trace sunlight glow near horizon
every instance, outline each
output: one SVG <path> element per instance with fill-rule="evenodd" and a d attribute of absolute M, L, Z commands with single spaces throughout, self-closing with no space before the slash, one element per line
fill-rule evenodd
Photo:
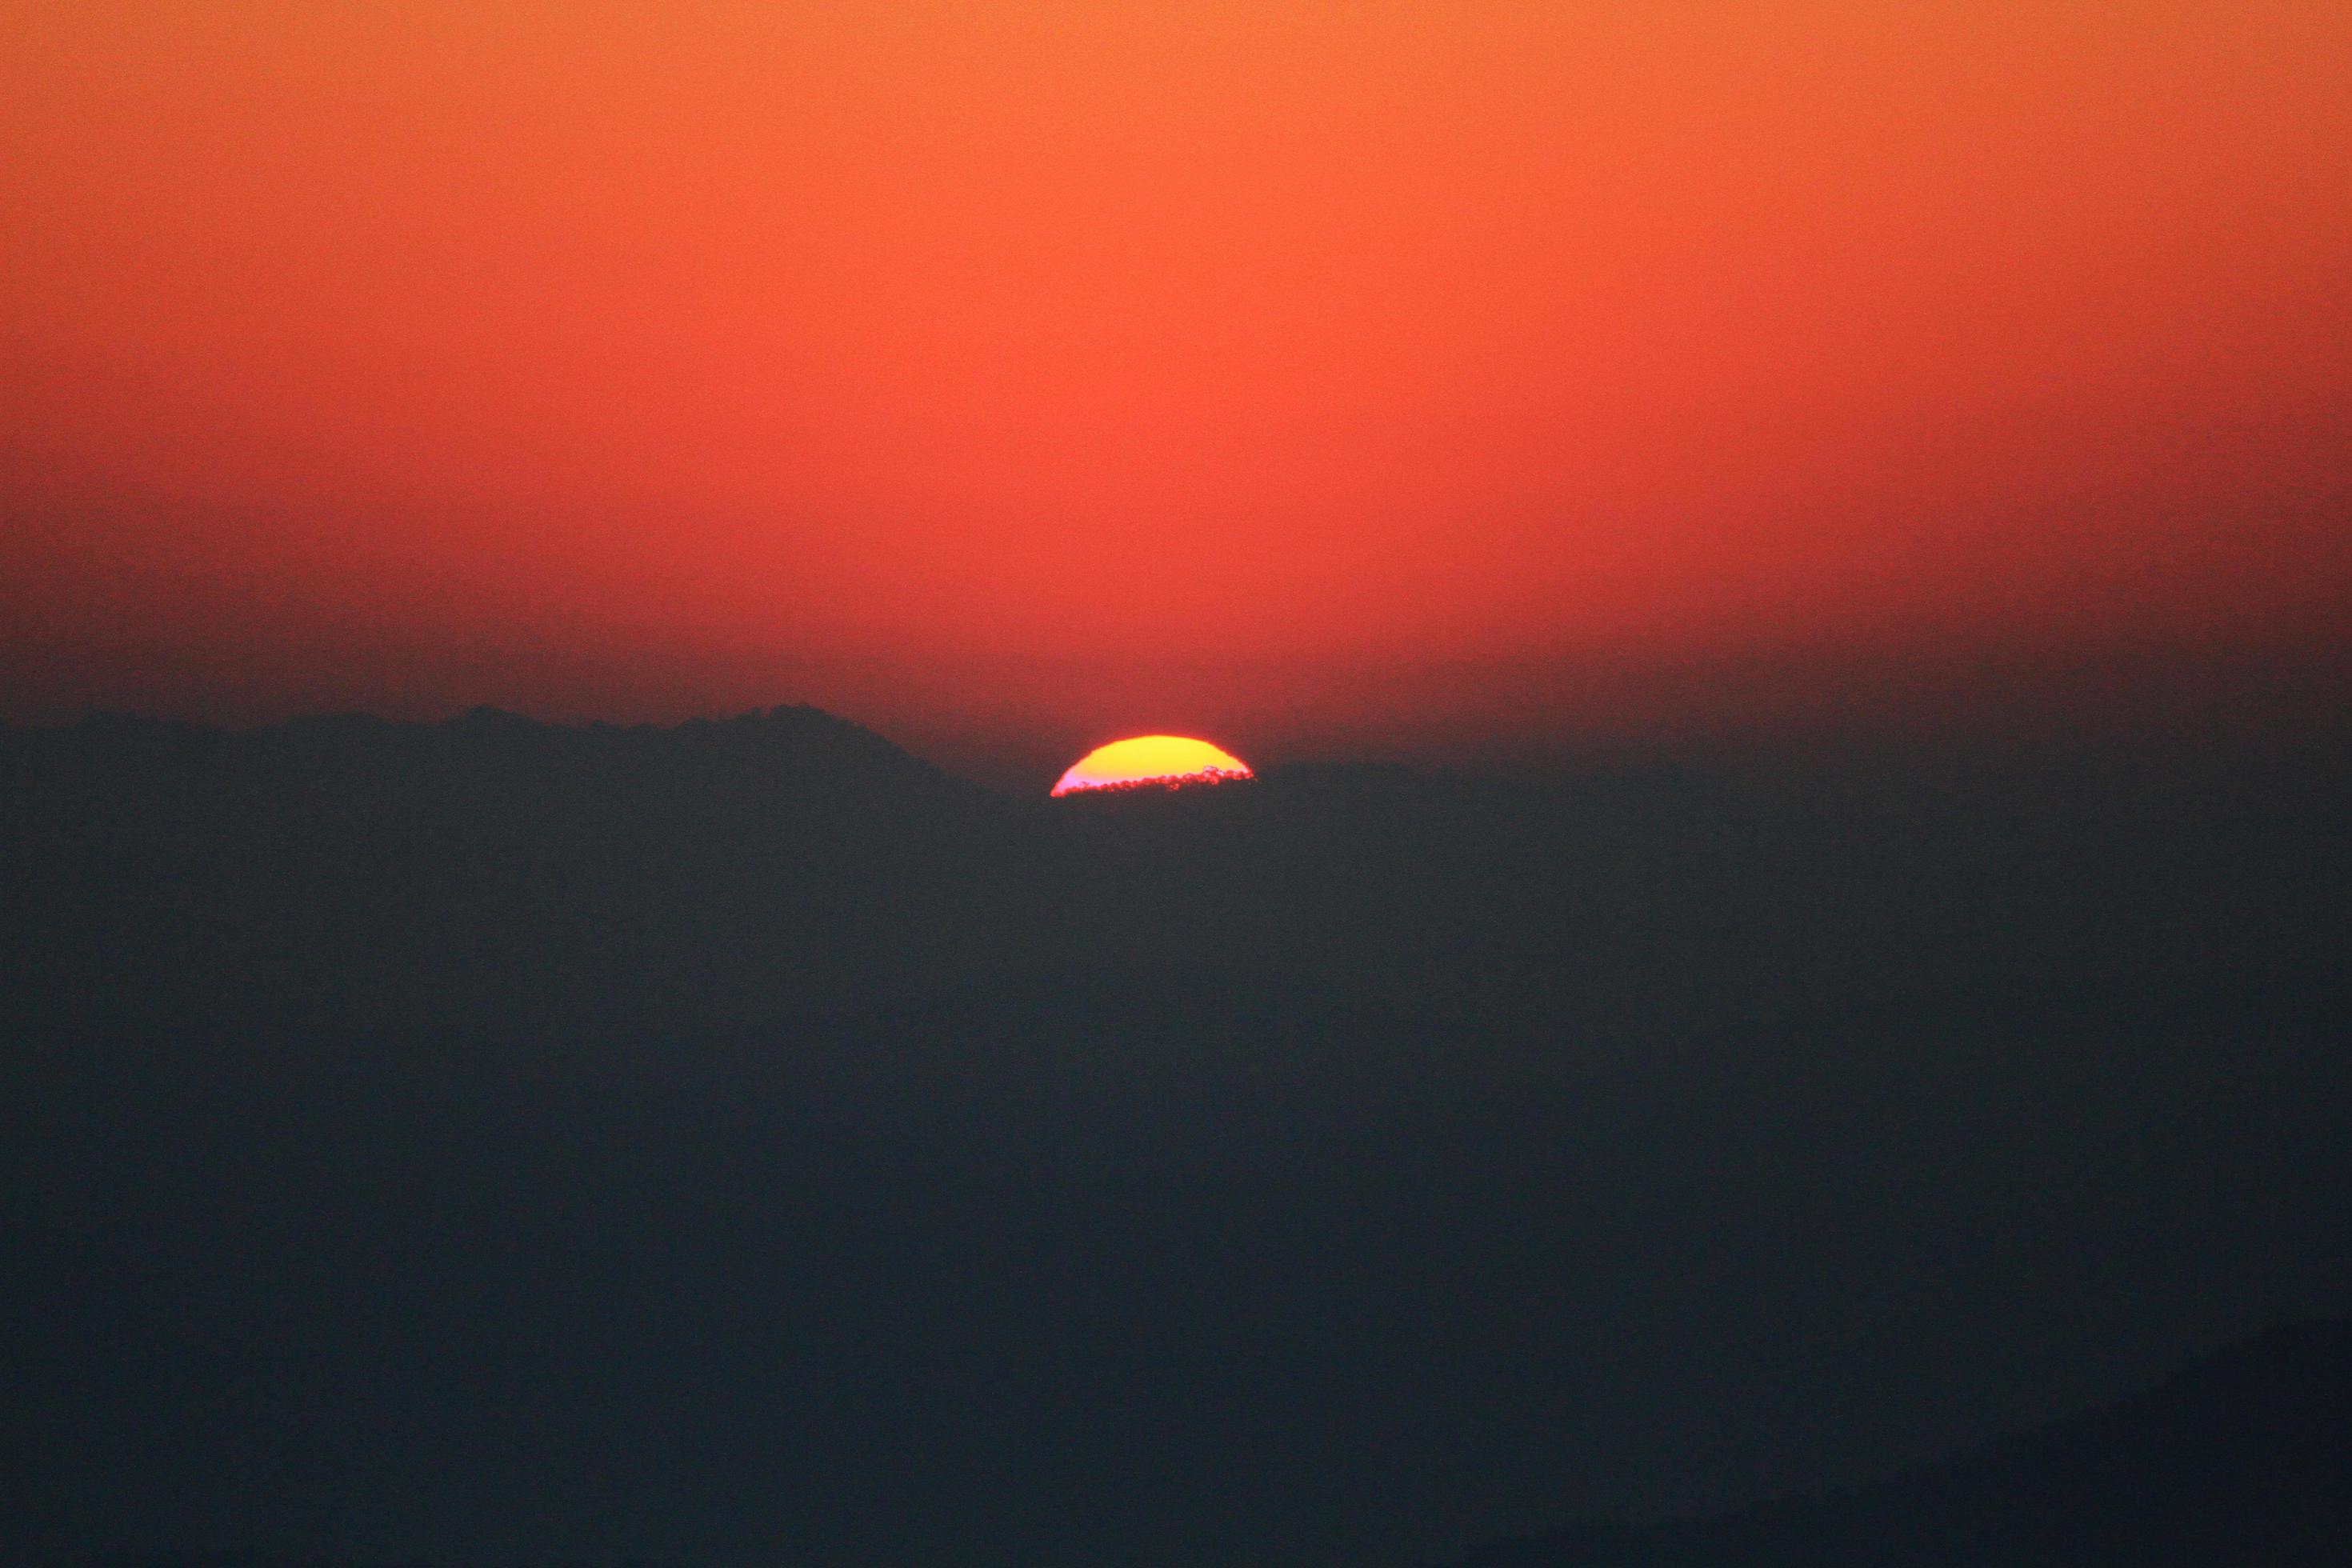
<path fill-rule="evenodd" d="M 1934 724 L 2005 710 L 2019 671 L 2084 671 L 2174 648 L 2196 668 L 2342 640 L 2352 370 L 2352 8 L 2336 0 L 1662 5 L 1642 0 L 953 5 L 937 0 L 303 6 L 270 0 L 69 5 L 0 0 L 0 221 L 9 238 L 0 324 L 0 719 L 121 708 L 246 722 L 341 708 L 422 717 L 478 705 L 619 721 L 813 700 L 931 746 L 972 742 L 1049 764 L 1135 713 L 1163 713 L 1302 756 L 1382 740 L 1413 751 L 1806 722 L 1826 708 Z"/>
<path fill-rule="evenodd" d="M 1220 783 L 1255 776 L 1246 763 L 1222 749 L 1196 739 L 1169 735 L 1147 735 L 1117 742 L 1094 749 L 1065 773 L 1050 793 L 1055 797 L 1092 791 L 1160 784 L 1172 788 L 1190 784 Z"/>

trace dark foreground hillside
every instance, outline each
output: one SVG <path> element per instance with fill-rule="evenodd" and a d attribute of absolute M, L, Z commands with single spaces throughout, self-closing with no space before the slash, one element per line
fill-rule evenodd
<path fill-rule="evenodd" d="M 1703 1521 L 1652 1527 L 1593 1526 L 1487 1546 L 1471 1554 L 1464 1568 L 1891 1568 L 1965 1563 L 1985 1568 L 2049 1564 L 2324 1568 L 2352 1562 L 2352 1318 L 2282 1328 L 2192 1365 L 2155 1388 L 1899 1479 L 1854 1491 L 1763 1504 Z"/>
<path fill-rule="evenodd" d="M 2191 1364 L 2156 1387 L 1890 1481 L 1855 1490 L 1758 1505 L 1706 1520 L 1643 1528 L 1599 1524 L 1489 1545 L 1465 1558 L 1460 1568 L 1901 1568 L 1964 1563 L 1987 1568 L 2050 1564 L 2261 1568 L 2333 1568 L 2352 1559 L 2352 1318 L 2285 1326 Z M 87 1558 L 69 1568 L 337 1568 L 243 1552 L 175 1552 Z"/>
<path fill-rule="evenodd" d="M 240 734 L 127 721 L 0 733 L 0 1418 L 13 1562 L 217 1546 L 333 1561 L 852 1565 L 1338 1565 L 1441 1560 L 1577 1518 L 1701 1516 L 1749 1499 L 1865 1483 L 2115 1397 L 2221 1343 L 2352 1305 L 2352 750 L 2181 742 L 1980 753 L 1777 754 L 1491 781 L 1355 767 L 1270 768 L 1256 785 L 1073 805 L 974 788 L 829 715 L 784 710 L 672 729 L 553 728 L 488 712 L 435 726 L 324 719 Z"/>

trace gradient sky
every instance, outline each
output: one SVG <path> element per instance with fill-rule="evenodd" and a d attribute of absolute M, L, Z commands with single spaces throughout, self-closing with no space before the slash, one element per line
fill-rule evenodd
<path fill-rule="evenodd" d="M 2111 4 L 1530 3 L 520 4 L 0 4 L 0 712 L 43 719 L 96 703 L 244 720 L 328 707 L 422 715 L 487 700 L 556 717 L 658 718 L 805 699 L 939 748 L 1068 755 L 1119 732 L 1204 732 L 1265 761 L 1371 737 L 1402 744 L 1837 704 L 1896 668 L 1941 690 L 1969 670 L 2245 656 L 2338 639 L 2352 561 L 2352 9 L 2336 0 Z"/>

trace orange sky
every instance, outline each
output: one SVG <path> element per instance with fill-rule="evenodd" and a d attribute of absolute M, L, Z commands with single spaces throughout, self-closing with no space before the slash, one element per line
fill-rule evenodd
<path fill-rule="evenodd" d="M 2340 0 L 2189 4 L 1439 3 L 533 4 L 0 4 L 0 711 L 48 717 L 90 702 L 244 718 L 328 706 L 419 713 L 488 700 L 558 716 L 655 717 L 805 699 L 921 737 L 1016 731 L 1051 747 L 1166 728 L 1279 752 L 1444 728 L 1633 724 L 1665 670 L 1784 668 L 1792 705 L 1849 672 L 2035 648 L 2060 659 L 2325 639 L 2352 594 L 2352 13 Z"/>

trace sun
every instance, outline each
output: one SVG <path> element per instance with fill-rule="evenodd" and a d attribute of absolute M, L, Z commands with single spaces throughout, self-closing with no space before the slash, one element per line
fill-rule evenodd
<path fill-rule="evenodd" d="M 1116 742 L 1093 750 L 1066 771 L 1050 793 L 1055 797 L 1087 792 L 1157 787 L 1171 789 L 1250 779 L 1255 775 L 1244 761 L 1206 742 L 1173 735 L 1146 735 Z"/>

